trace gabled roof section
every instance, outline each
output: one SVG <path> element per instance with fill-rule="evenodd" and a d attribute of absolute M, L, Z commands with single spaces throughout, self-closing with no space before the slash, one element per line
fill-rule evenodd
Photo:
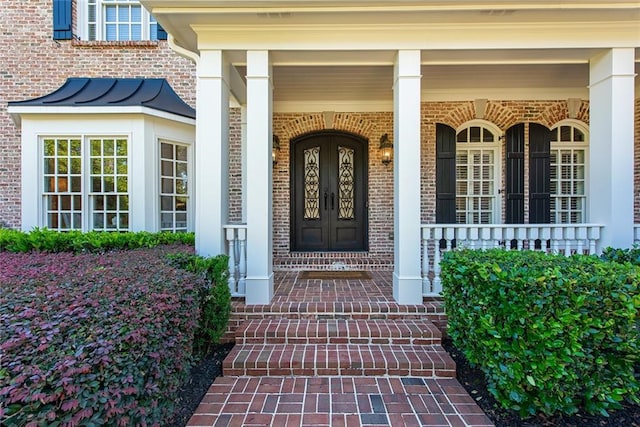
<path fill-rule="evenodd" d="M 183 101 L 175 92 L 165 79 L 123 78 L 68 78 L 63 86 L 51 93 L 38 98 L 22 101 L 8 102 L 9 106 L 24 107 L 123 107 L 139 106 L 145 107 L 189 118 L 196 119 L 195 110 Z"/>

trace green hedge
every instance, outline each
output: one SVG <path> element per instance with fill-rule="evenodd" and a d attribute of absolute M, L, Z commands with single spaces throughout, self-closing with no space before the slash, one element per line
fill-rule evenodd
<path fill-rule="evenodd" d="M 169 261 L 175 266 L 197 274 L 205 279 L 206 285 L 200 288 L 199 297 L 201 315 L 195 336 L 194 347 L 196 352 L 200 354 L 206 354 L 214 344 L 218 344 L 227 330 L 231 309 L 231 294 L 228 285 L 228 255 L 222 255 L 209 258 L 185 253 L 169 254 Z"/>
<path fill-rule="evenodd" d="M 590 413 L 606 414 L 608 410 L 620 408 L 623 400 L 640 403 L 638 369 L 640 358 L 638 319 L 640 300 L 638 267 L 605 261 L 589 256 L 564 257 L 529 251 L 518 252 L 498 250 L 482 251 L 462 250 L 447 253 L 442 261 L 443 296 L 447 310 L 449 333 L 455 345 L 462 350 L 469 361 L 484 370 L 490 390 L 504 407 L 516 410 L 522 415 L 563 413 L 570 414 L 582 409 Z"/>
<path fill-rule="evenodd" d="M 177 233 L 163 232 L 159 233 L 141 232 L 89 232 L 85 233 L 78 231 L 61 232 L 45 229 L 36 228 L 30 232 L 24 232 L 8 229 L 0 229 L 0 251 L 17 252 L 41 251 L 48 252 L 72 252 L 76 253 L 89 252 L 102 252 L 110 250 L 123 249 L 152 248 L 160 245 L 178 243 L 182 244 L 193 245 L 195 238 L 193 233 Z"/>
<path fill-rule="evenodd" d="M 605 248 L 601 257 L 604 260 L 612 261 L 620 263 L 630 263 L 637 266 L 640 266 L 640 247 L 636 247 L 628 249 L 610 248 L 612 247 Z"/>

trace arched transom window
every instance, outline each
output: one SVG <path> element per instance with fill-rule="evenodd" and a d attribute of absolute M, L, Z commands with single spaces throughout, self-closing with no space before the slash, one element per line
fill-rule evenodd
<path fill-rule="evenodd" d="M 586 129 L 576 123 L 570 122 L 561 122 L 551 130 L 550 159 L 550 206 L 552 223 L 581 223 L 586 221 L 586 196 L 587 192 L 586 185 L 588 151 L 588 135 Z"/>
<path fill-rule="evenodd" d="M 496 222 L 499 213 L 497 195 L 499 171 L 499 130 L 489 124 L 473 122 L 458 130 L 456 137 L 456 222 L 462 224 L 487 224 Z"/>

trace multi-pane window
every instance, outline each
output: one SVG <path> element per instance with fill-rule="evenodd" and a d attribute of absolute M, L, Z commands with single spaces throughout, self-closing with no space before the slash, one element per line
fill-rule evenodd
<path fill-rule="evenodd" d="M 458 132 L 456 142 L 456 222 L 462 224 L 486 224 L 494 222 L 496 207 L 496 166 L 498 137 L 489 129 L 482 126 L 471 126 Z"/>
<path fill-rule="evenodd" d="M 158 36 L 157 32 L 158 26 L 156 20 L 141 5 L 138 0 L 87 0 L 87 38 L 91 40 L 124 41 L 157 40 Z"/>
<path fill-rule="evenodd" d="M 160 142 L 160 218 L 161 230 L 172 231 L 188 231 L 188 210 L 190 206 L 188 187 L 188 147 L 184 145 L 166 142 Z"/>
<path fill-rule="evenodd" d="M 59 231 L 78 230 L 98 230 L 125 231 L 129 229 L 128 141 L 124 138 L 59 138 L 43 138 L 43 180 L 44 225 L 48 228 Z"/>
<path fill-rule="evenodd" d="M 44 141 L 44 165 L 43 163 L 45 226 L 50 229 L 64 231 L 82 228 L 82 144 L 80 139 L 74 138 L 48 138 Z"/>
<path fill-rule="evenodd" d="M 128 160 L 127 139 L 99 138 L 91 138 L 89 142 L 90 148 L 90 192 L 93 229 L 98 230 L 123 231 L 129 229 Z"/>
<path fill-rule="evenodd" d="M 551 223 L 580 223 L 585 221 L 586 201 L 586 174 L 587 140 L 584 132 L 576 127 L 569 125 L 562 125 L 552 129 L 551 137 L 550 164 L 550 193 Z"/>

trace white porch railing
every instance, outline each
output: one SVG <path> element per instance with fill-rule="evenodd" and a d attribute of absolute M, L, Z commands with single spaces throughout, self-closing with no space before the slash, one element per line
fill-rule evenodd
<path fill-rule="evenodd" d="M 634 227 L 634 244 L 640 245 L 640 224 L 635 224 Z"/>
<path fill-rule="evenodd" d="M 232 297 L 244 297 L 246 294 L 246 278 L 247 266 L 246 247 L 247 225 L 225 225 L 224 227 L 226 236 L 228 261 L 229 275 L 228 284 Z"/>
<path fill-rule="evenodd" d="M 440 275 L 440 262 L 443 252 L 452 250 L 453 246 L 475 249 L 503 248 L 513 250 L 531 249 L 563 254 L 584 253 L 595 254 L 602 226 L 597 224 L 499 224 L 476 225 L 454 224 L 422 224 L 422 278 L 424 296 L 438 296 L 442 290 L 442 285 Z M 638 228 L 636 227 L 636 237 L 638 237 Z"/>

